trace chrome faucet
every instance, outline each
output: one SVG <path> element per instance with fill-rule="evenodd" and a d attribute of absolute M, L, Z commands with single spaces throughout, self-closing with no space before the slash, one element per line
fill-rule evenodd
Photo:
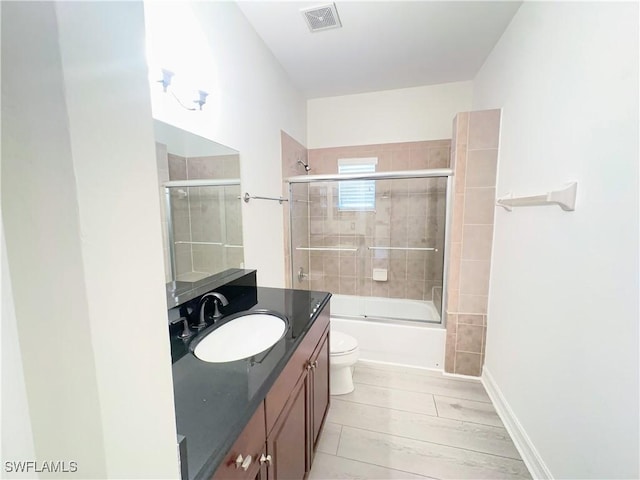
<path fill-rule="evenodd" d="M 189 326 L 188 318 L 185 316 L 183 316 L 170 322 L 171 326 L 178 323 L 183 322 L 183 329 L 182 333 L 178 335 L 178 337 L 184 340 L 190 338 L 193 334 L 190 329 Z"/>
<path fill-rule="evenodd" d="M 199 329 L 206 327 L 205 314 L 204 314 L 207 301 L 211 298 L 213 298 L 214 304 L 214 314 L 213 316 L 214 322 L 223 316 L 222 315 L 219 310 L 219 306 L 227 306 L 229 303 L 225 296 L 217 292 L 211 292 L 202 296 L 200 302 L 199 320 L 200 322 L 196 327 Z"/>

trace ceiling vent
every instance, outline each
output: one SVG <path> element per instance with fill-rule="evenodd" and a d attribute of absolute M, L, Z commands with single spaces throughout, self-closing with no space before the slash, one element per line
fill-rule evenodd
<path fill-rule="evenodd" d="M 335 28 L 339 28 L 342 26 L 334 3 L 325 5 L 301 10 L 301 11 L 311 32 L 313 32 Z"/>

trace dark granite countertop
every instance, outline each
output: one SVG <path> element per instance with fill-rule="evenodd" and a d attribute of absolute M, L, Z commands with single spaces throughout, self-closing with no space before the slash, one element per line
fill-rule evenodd
<path fill-rule="evenodd" d="M 186 436 L 189 479 L 209 479 L 223 460 L 224 456 L 266 395 L 317 316 L 312 310 L 316 304 L 320 304 L 320 311 L 329 302 L 330 294 L 322 292 L 257 287 L 257 303 L 247 309 L 273 311 L 287 316 L 290 324 L 285 336 L 269 350 L 251 358 L 225 363 L 209 363 L 201 361 L 188 351 L 188 345 L 179 339 L 171 338 L 174 360 L 173 376 L 177 429 L 178 434 Z"/>

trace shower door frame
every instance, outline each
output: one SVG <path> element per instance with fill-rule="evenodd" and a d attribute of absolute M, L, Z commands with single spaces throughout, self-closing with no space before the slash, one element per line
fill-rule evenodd
<path fill-rule="evenodd" d="M 349 180 L 385 180 L 431 178 L 447 177 L 447 183 L 445 199 L 445 225 L 443 255 L 442 294 L 442 300 L 440 320 L 440 325 L 446 328 L 447 296 L 447 289 L 448 281 L 450 226 L 452 213 L 453 181 L 454 170 L 447 168 L 431 169 L 396 171 L 353 174 L 335 174 L 303 175 L 290 177 L 284 180 L 289 184 L 288 195 L 290 201 L 289 210 L 289 253 L 291 260 L 291 278 L 293 283 L 295 277 L 293 237 L 293 200 L 292 184 L 309 184 L 319 182 L 337 182 Z"/>

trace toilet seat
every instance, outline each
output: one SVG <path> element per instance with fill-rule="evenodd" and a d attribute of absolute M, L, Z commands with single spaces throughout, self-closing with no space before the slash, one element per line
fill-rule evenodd
<path fill-rule="evenodd" d="M 330 334 L 330 356 L 339 356 L 351 354 L 353 352 L 358 348 L 358 343 L 356 339 L 351 336 L 341 332 L 332 330 Z"/>

